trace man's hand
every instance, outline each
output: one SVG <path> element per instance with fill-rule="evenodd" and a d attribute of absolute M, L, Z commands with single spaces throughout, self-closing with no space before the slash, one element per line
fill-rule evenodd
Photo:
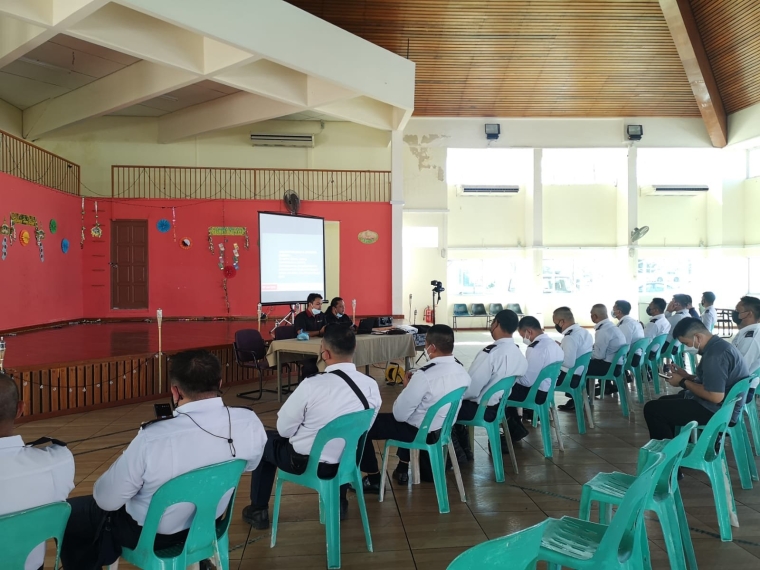
<path fill-rule="evenodd" d="M 673 301 L 671 300 L 667 306 L 666 311 L 669 312 L 674 312 Z"/>
<path fill-rule="evenodd" d="M 682 378 L 688 380 L 694 380 L 695 376 L 686 372 L 686 370 L 680 367 L 674 363 L 672 363 L 672 367 L 674 374 L 678 375 Z"/>
<path fill-rule="evenodd" d="M 679 373 L 674 373 L 671 377 L 667 378 L 666 379 L 669 384 L 674 387 L 679 387 L 679 384 L 683 378 Z"/>
<path fill-rule="evenodd" d="M 406 387 L 411 379 L 411 378 L 414 373 L 414 371 L 410 370 L 411 371 L 407 371 L 403 380 L 403 386 Z"/>

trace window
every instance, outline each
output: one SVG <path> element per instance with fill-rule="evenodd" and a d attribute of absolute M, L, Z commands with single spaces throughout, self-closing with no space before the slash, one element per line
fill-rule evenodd
<path fill-rule="evenodd" d="M 716 149 L 639 149 L 637 157 L 638 167 L 638 186 L 671 185 L 711 185 L 717 180 L 722 179 L 721 171 L 720 150 Z"/>
<path fill-rule="evenodd" d="M 544 149 L 542 157 L 542 181 L 544 185 L 589 185 L 593 184 L 617 186 L 620 179 L 624 179 L 627 175 L 627 149 Z"/>
<path fill-rule="evenodd" d="M 760 177 L 760 148 L 755 148 L 748 151 L 748 175 L 750 178 L 755 177 Z"/>
<path fill-rule="evenodd" d="M 449 259 L 447 263 L 448 291 L 451 296 L 474 296 L 483 297 L 486 302 L 497 302 L 506 303 L 509 297 L 520 289 L 518 282 L 518 269 L 519 261 L 500 258 L 473 258 L 469 259 Z"/>
<path fill-rule="evenodd" d="M 639 293 L 665 298 L 669 302 L 673 294 L 682 293 L 690 294 L 695 286 L 697 267 L 694 260 L 684 256 L 673 255 L 666 257 L 643 257 L 639 259 L 638 266 L 637 284 Z M 706 263 L 703 258 L 700 263 Z"/>
<path fill-rule="evenodd" d="M 402 241 L 404 247 L 413 248 L 438 248 L 438 236 L 439 229 L 435 226 L 430 227 L 418 226 L 403 226 Z"/>
<path fill-rule="evenodd" d="M 533 157 L 533 149 L 461 149 L 451 148 L 447 150 L 446 181 L 448 185 L 478 185 L 489 186 L 512 185 L 524 185 L 532 179 Z"/>

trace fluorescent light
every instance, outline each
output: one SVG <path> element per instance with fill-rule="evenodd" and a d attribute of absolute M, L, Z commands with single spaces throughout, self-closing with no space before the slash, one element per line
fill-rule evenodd
<path fill-rule="evenodd" d="M 33 59 L 26 57 L 20 57 L 17 61 L 45 68 L 68 73 L 72 73 L 72 70 L 38 60 Z"/>

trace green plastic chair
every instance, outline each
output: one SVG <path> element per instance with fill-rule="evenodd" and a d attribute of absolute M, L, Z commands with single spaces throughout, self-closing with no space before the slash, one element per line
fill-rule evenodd
<path fill-rule="evenodd" d="M 637 393 L 637 399 L 640 404 L 644 402 L 643 378 L 644 372 L 644 362 L 646 358 L 646 350 L 651 343 L 650 339 L 645 337 L 636 341 L 631 345 L 623 368 L 623 372 L 630 371 L 634 377 Z M 632 362 L 635 355 L 640 349 L 641 357 L 638 366 L 633 366 Z"/>
<path fill-rule="evenodd" d="M 488 435 L 496 482 L 505 482 L 503 459 L 500 441 L 499 427 L 503 422 L 505 437 L 508 443 L 513 470 L 518 473 L 517 463 L 506 423 L 505 410 L 509 394 L 516 380 L 516 375 L 502 379 L 493 385 L 484 395 L 481 399 L 473 420 L 458 420 L 456 424 L 472 427 L 484 427 Z M 495 394 L 503 393 L 498 406 L 496 416 L 491 422 L 485 420 L 484 416 L 487 409 L 489 401 Z"/>
<path fill-rule="evenodd" d="M 760 418 L 758 415 L 758 401 L 760 401 L 760 394 L 757 393 L 757 385 L 760 380 L 760 368 L 752 373 L 752 379 L 750 383 L 750 388 L 756 389 L 754 398 L 747 402 L 744 409 L 748 421 L 748 425 L 754 446 L 754 456 L 760 456 Z"/>
<path fill-rule="evenodd" d="M 390 447 L 395 447 L 428 452 L 432 470 L 439 509 L 440 514 L 450 513 L 445 473 L 446 457 L 443 451 L 443 447 L 447 449 L 452 458 L 452 462 L 462 503 L 466 501 L 465 492 L 456 456 L 451 439 L 451 432 L 462 397 L 466 390 L 466 386 L 455 390 L 445 395 L 429 408 L 415 438 L 412 442 L 403 442 L 391 439 L 387 440 L 384 446 L 380 488 L 379 501 L 383 502 Z M 440 436 L 437 442 L 428 445 L 427 440 L 430 428 L 435 417 L 439 410 L 449 405 L 444 421 L 440 430 Z"/>
<path fill-rule="evenodd" d="M 731 484 L 730 476 L 725 454 L 724 438 L 736 404 L 745 396 L 748 384 L 748 380 L 742 380 L 732 389 L 722 405 L 705 426 L 695 443 L 689 443 L 681 463 L 682 467 L 704 472 L 709 478 L 715 502 L 721 540 L 728 542 L 732 540 L 731 526 L 738 526 L 737 512 Z M 668 440 L 652 440 L 640 449 L 639 454 L 637 471 L 641 471 L 648 463 L 650 454 L 658 455 L 667 444 Z M 719 450 L 716 453 L 716 443 Z"/>
<path fill-rule="evenodd" d="M 629 350 L 629 345 L 623 345 L 616 353 L 612 361 L 606 374 L 601 376 L 595 375 L 587 375 L 587 380 L 600 380 L 600 398 L 604 398 L 605 382 L 612 382 L 617 386 L 620 400 L 623 417 L 629 417 L 629 412 L 628 391 L 623 376 L 623 368 L 618 376 L 614 375 L 615 368 L 622 359 L 625 363 L 627 353 Z"/>
<path fill-rule="evenodd" d="M 510 570 L 535 569 L 537 561 L 546 561 L 549 569 L 570 568 L 586 570 L 645 570 L 639 535 L 644 524 L 643 513 L 647 498 L 652 495 L 654 487 L 657 483 L 655 470 L 664 459 L 661 455 L 653 462 L 652 466 L 639 476 L 629 489 L 609 526 L 565 516 L 560 519 L 550 518 L 537 525 L 502 538 L 491 540 L 471 548 L 460 555 L 448 566 L 448 570 Z"/>
<path fill-rule="evenodd" d="M 368 551 L 373 552 L 372 543 L 363 490 L 361 473 L 359 467 L 367 432 L 369 431 L 375 412 L 374 408 L 337 417 L 319 430 L 312 446 L 305 473 L 298 475 L 279 470 L 276 483 L 270 547 L 274 547 L 276 542 L 282 487 L 285 481 L 316 490 L 319 496 L 320 522 L 325 525 L 326 531 L 327 567 L 332 569 L 341 567 L 340 517 L 340 485 L 350 483 L 356 492 Z M 337 473 L 332 479 L 322 479 L 317 474 L 320 459 L 324 448 L 328 443 L 338 439 L 344 440 L 345 445 Z"/>
<path fill-rule="evenodd" d="M 0 548 L 3 568 L 18 569 L 23 569 L 30 553 L 41 544 L 52 538 L 56 541 L 56 555 L 54 567 L 57 570 L 59 561 L 64 533 L 71 509 L 70 505 L 66 502 L 57 502 L 0 516 Z"/>
<path fill-rule="evenodd" d="M 697 570 L 696 558 L 678 482 L 678 469 L 690 438 L 697 426 L 697 422 L 689 422 L 674 439 L 668 441 L 662 448 L 663 461 L 657 467 L 655 473 L 656 484 L 651 495 L 647 498 L 644 508 L 655 512 L 660 522 L 672 570 L 686 570 L 688 561 L 688 570 Z M 612 515 L 612 505 L 620 505 L 628 491 L 636 480 L 636 476 L 618 472 L 598 474 L 584 485 L 582 491 L 579 518 L 590 521 L 592 502 L 599 502 L 599 523 L 608 525 Z M 643 524 L 639 538 L 643 542 L 640 546 L 647 567 L 652 567 L 648 555 L 646 528 Z"/>
<path fill-rule="evenodd" d="M 588 419 L 589 427 L 593 429 L 594 425 L 593 418 L 585 388 L 586 386 L 586 377 L 592 354 L 593 353 L 589 352 L 578 357 L 573 366 L 569 368 L 566 375 L 561 384 L 557 384 L 556 389 L 571 397 L 575 405 L 575 410 L 579 434 L 586 434 L 586 425 L 585 416 L 588 415 Z M 572 378 L 577 370 L 582 367 L 583 369 L 579 384 L 574 389 L 571 385 Z"/>
<path fill-rule="evenodd" d="M 555 389 L 562 363 L 561 361 L 550 364 L 542 369 L 529 391 L 524 401 L 507 400 L 507 406 L 518 407 L 534 410 L 534 427 L 539 419 L 545 457 L 550 459 L 553 455 L 551 429 L 553 419 L 559 450 L 564 451 L 561 435 L 561 430 L 554 400 Z M 550 379 L 551 383 L 547 394 L 546 401 L 542 404 L 536 404 L 536 398 L 540 384 L 546 379 Z"/>
<path fill-rule="evenodd" d="M 229 545 L 228 532 L 233 505 L 240 477 L 246 465 L 246 461 L 238 459 L 208 466 L 185 473 L 164 483 L 152 497 L 148 511 L 138 543 L 134 550 L 123 547 L 121 557 L 134 566 L 144 570 L 183 570 L 192 564 L 218 555 L 223 570 L 229 570 Z M 182 503 L 192 503 L 196 509 L 185 543 L 154 552 L 154 544 L 160 521 L 165 511 L 170 507 Z M 223 517 L 217 522 L 217 508 L 224 495 L 232 489 L 233 493 Z"/>
<path fill-rule="evenodd" d="M 659 395 L 660 393 L 659 366 L 663 345 L 666 341 L 668 334 L 663 334 L 652 338 L 650 344 L 645 353 L 645 360 L 646 366 L 652 378 L 654 393 Z M 652 346 L 657 346 L 657 350 L 652 350 Z"/>

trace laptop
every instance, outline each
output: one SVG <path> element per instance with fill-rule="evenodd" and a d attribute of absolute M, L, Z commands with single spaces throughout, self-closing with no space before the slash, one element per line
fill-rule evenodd
<path fill-rule="evenodd" d="M 357 332 L 357 335 L 371 334 L 375 324 L 375 318 L 365 318 L 360 321 Z"/>

